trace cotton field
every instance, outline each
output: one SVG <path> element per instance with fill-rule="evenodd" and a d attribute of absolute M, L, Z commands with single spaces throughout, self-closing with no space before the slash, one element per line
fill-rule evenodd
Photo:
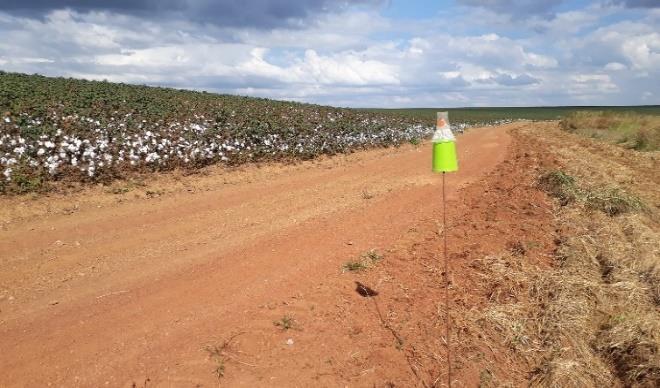
<path fill-rule="evenodd" d="M 67 122 L 76 121 L 91 125 L 93 129 L 88 136 L 68 134 L 60 128 L 54 128 L 53 133 L 39 135 L 33 139 L 16 133 L 21 129 L 9 117 L 5 117 L 0 138 L 0 164 L 4 169 L 4 176 L 10 181 L 12 169 L 18 165 L 36 170 L 45 170 L 52 176 L 69 169 L 77 169 L 91 177 L 104 170 L 119 166 L 127 166 L 157 168 L 175 165 L 202 164 L 219 161 L 230 163 L 266 157 L 277 158 L 284 156 L 308 155 L 342 152 L 358 148 L 396 144 L 427 136 L 432 130 L 419 124 L 400 129 L 381 126 L 375 130 L 366 122 L 354 131 L 337 134 L 325 132 L 321 124 L 311 133 L 298 135 L 293 131 L 292 136 L 285 137 L 277 133 L 267 133 L 244 136 L 232 136 L 228 133 L 216 134 L 208 129 L 213 125 L 200 116 L 198 122 L 172 123 L 165 126 L 143 122 L 140 126 L 143 132 L 129 134 L 124 123 L 118 120 L 104 126 L 91 118 L 73 116 L 64 118 Z M 23 114 L 29 123 L 25 128 L 32 129 L 40 124 L 41 119 L 31 119 Z"/>
<path fill-rule="evenodd" d="M 24 113 L 5 117 L 0 127 L 0 168 L 5 182 L 10 182 L 18 176 L 40 176 L 47 179 L 57 179 L 60 175 L 75 173 L 92 181 L 99 177 L 116 175 L 125 170 L 162 170 L 183 166 L 195 167 L 220 162 L 230 164 L 236 164 L 248 161 L 290 158 L 307 158 L 317 155 L 351 151 L 355 149 L 398 144 L 428 136 L 433 128 L 419 124 L 400 127 L 388 126 L 386 122 L 374 119 L 361 121 L 351 130 L 329 131 L 321 123 L 310 131 L 302 132 L 290 127 L 288 131 L 248 132 L 217 128 L 217 124 L 200 115 L 189 121 L 167 123 L 140 121 L 135 129 L 128 125 L 130 114 L 118 118 L 113 116 L 108 123 L 102 124 L 93 118 L 75 115 L 62 117 L 36 118 Z M 66 124 L 78 128 L 84 127 L 88 130 L 68 133 L 64 128 Z M 44 121 L 61 123 L 44 131 L 43 125 Z M 25 133 L 42 133 L 36 136 L 24 136 Z"/>
<path fill-rule="evenodd" d="M 433 121 L 402 115 L 226 95 L 161 88 L 7 73 L 0 73 L 0 192 L 23 192 L 37 190 L 49 181 L 106 182 L 133 172 L 164 171 L 176 168 L 192 169 L 215 163 L 234 165 L 254 161 L 299 160 L 369 148 L 416 142 L 431 135 Z M 456 131 L 461 131 L 468 125 L 454 122 Z"/>

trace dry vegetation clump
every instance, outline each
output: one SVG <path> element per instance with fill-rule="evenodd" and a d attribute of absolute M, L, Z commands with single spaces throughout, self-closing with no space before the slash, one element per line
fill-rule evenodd
<path fill-rule="evenodd" d="M 644 203 L 637 197 L 617 187 L 608 186 L 606 187 L 598 187 L 587 189 L 582 189 L 576 186 L 576 181 L 574 177 L 561 170 L 552 170 L 545 173 L 539 177 L 539 187 L 558 199 L 563 207 L 574 201 L 579 201 L 587 207 L 594 210 L 599 210 L 610 216 L 615 216 L 621 214 L 645 209 Z"/>
<path fill-rule="evenodd" d="M 562 205 L 566 205 L 576 200 L 578 196 L 577 189 L 575 185 L 575 178 L 560 170 L 552 170 L 543 174 L 539 179 L 539 187 L 558 199 Z"/>
<path fill-rule="evenodd" d="M 593 138 L 615 143 L 640 151 L 652 151 L 660 149 L 660 117 L 651 115 L 644 115 L 631 112 L 578 111 L 566 116 L 561 121 L 561 129 Z"/>
<path fill-rule="evenodd" d="M 585 194 L 585 204 L 592 209 L 599 210 L 610 216 L 613 216 L 634 211 L 643 210 L 645 207 L 643 202 L 637 197 L 621 189 L 617 188 L 608 187 L 598 190 L 587 191 Z"/>

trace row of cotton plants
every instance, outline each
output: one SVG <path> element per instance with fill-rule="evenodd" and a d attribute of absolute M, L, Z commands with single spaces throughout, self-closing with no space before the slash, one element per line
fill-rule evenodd
<path fill-rule="evenodd" d="M 276 160 L 286 158 L 308 158 L 321 154 L 333 154 L 357 149 L 398 144 L 428 136 L 433 129 L 420 124 L 397 127 L 388 125 L 387 120 L 370 119 L 354 122 L 353 127 L 332 128 L 319 124 L 311 130 L 299 130 L 295 127 L 256 131 L 251 128 L 235 129 L 201 116 L 193 117 L 191 121 L 165 123 L 161 121 L 150 123 L 144 120 L 130 121 L 130 114 L 101 123 L 93 118 L 75 115 L 63 117 L 33 118 L 26 113 L 13 116 L 5 116 L 0 124 L 0 168 L 3 180 L 7 185 L 16 179 L 31 177 L 47 180 L 55 180 L 72 174 L 81 179 L 90 180 L 119 175 L 127 170 L 164 170 L 176 167 L 195 167 L 220 162 L 232 164 L 261 160 Z M 66 130 L 73 127 L 77 129 L 73 133 Z"/>

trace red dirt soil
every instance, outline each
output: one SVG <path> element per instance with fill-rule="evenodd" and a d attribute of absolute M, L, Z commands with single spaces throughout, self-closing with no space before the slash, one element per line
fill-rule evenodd
<path fill-rule="evenodd" d="M 440 175 L 431 174 L 429 144 L 364 152 L 291 166 L 251 166 L 232 173 L 213 168 L 204 176 L 178 178 L 162 177 L 150 186 L 147 195 L 113 194 L 94 189 L 68 196 L 27 199 L 1 199 L 0 254 L 0 386 L 290 386 L 442 386 L 446 380 L 440 242 L 437 220 L 441 220 Z M 541 258 L 552 248 L 551 206 L 530 180 L 539 157 L 507 133 L 525 123 L 493 128 L 474 129 L 459 137 L 460 172 L 447 175 L 449 236 L 452 265 L 452 300 L 458 312 L 479 309 L 492 295 L 471 267 L 474 258 L 506 250 Z M 528 365 L 503 351 L 482 344 L 461 322 L 460 314 L 455 316 L 455 386 L 476 386 L 485 369 L 513 382 L 525 382 Z M 358 273 L 342 273 L 342 265 L 374 248 L 385 256 L 374 268 Z M 376 298 L 363 298 L 355 292 L 355 279 L 379 291 Z M 287 315 L 294 320 L 288 331 L 273 324 Z"/>

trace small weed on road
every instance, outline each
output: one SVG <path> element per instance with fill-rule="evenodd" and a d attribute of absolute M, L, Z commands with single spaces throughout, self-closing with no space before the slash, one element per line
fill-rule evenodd
<path fill-rule="evenodd" d="M 294 328 L 295 324 L 295 321 L 292 316 L 286 315 L 280 319 L 273 322 L 275 326 L 279 327 L 283 330 L 288 330 Z"/>
<path fill-rule="evenodd" d="M 237 333 L 228 338 L 218 345 L 210 345 L 205 347 L 204 349 L 208 354 L 210 359 L 215 362 L 215 367 L 213 371 L 218 379 L 223 378 L 226 370 L 225 366 L 228 359 L 230 357 L 228 353 L 230 345 L 235 338 L 244 333 Z"/>
<path fill-rule="evenodd" d="M 347 262 L 342 265 L 342 272 L 358 272 L 373 267 L 377 262 L 381 261 L 385 257 L 379 253 L 374 249 L 373 249 L 361 255 L 361 257 L 357 260 L 351 260 Z"/>

